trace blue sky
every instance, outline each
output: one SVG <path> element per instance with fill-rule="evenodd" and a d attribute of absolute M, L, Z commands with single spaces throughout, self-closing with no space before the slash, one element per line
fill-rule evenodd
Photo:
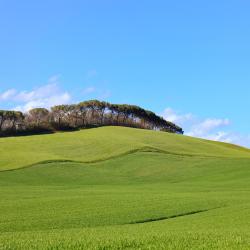
<path fill-rule="evenodd" d="M 152 1 L 114 0 L 96 0 L 82 1 L 72 0 L 34 1 L 0 0 L 0 109 L 15 108 L 24 110 L 36 106 L 48 106 L 64 102 L 68 103 L 93 98 L 104 99 L 111 102 L 136 104 L 152 110 L 181 125 L 189 135 L 231 142 L 250 146 L 250 116 L 248 110 L 250 106 L 250 17 L 249 13 L 250 2 L 242 0 L 178 1 L 156 0 Z"/>

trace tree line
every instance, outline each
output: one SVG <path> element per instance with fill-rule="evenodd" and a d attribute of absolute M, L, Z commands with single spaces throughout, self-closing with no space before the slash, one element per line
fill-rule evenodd
<path fill-rule="evenodd" d="M 59 130 L 72 130 L 77 129 L 111 125 L 118 126 L 126 126 L 130 127 L 163 131 L 175 133 L 183 134 L 183 129 L 171 122 L 165 120 L 164 118 L 157 115 L 153 112 L 134 105 L 120 104 L 112 104 L 107 102 L 96 100 L 89 100 L 77 104 L 63 105 L 59 105 L 53 106 L 50 110 L 43 108 L 36 108 L 29 110 L 26 114 L 19 111 L 0 110 L 0 135 L 12 135 L 26 133 L 32 133 L 53 132 Z"/>

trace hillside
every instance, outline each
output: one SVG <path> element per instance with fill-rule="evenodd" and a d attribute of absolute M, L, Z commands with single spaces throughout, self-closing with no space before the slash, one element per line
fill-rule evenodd
<path fill-rule="evenodd" d="M 250 227 L 250 150 L 234 145 L 198 139 L 170 133 L 120 127 L 102 127 L 100 128 L 55 134 L 4 138 L 0 138 L 0 189 L 0 249 L 181 249 L 249 249 Z"/>
<path fill-rule="evenodd" d="M 0 170 L 14 169 L 49 160 L 65 160 L 85 162 L 93 162 L 100 161 L 119 156 L 124 155 L 138 151 L 155 151 L 167 154 L 172 154 L 192 156 L 202 156 L 209 157 L 213 156 L 220 157 L 245 157 L 250 158 L 250 150 L 240 147 L 228 144 L 189 137 L 170 133 L 152 131 L 120 127 L 113 127 L 111 126 L 72 132 L 58 133 L 45 135 L 25 136 L 18 137 L 0 138 Z"/>

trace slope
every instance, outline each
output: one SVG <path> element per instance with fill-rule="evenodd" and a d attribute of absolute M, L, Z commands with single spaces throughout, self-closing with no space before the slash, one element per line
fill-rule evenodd
<path fill-rule="evenodd" d="M 226 157 L 250 157 L 250 150 L 236 146 L 228 144 L 210 141 L 179 135 L 162 132 L 158 132 L 145 130 L 120 127 L 103 127 L 99 128 L 72 132 L 18 137 L 0 138 L 0 170 L 14 169 L 37 163 L 42 161 L 51 160 L 69 160 L 87 162 L 92 162 L 99 161 L 126 154 L 144 149 L 150 150 L 163 151 L 167 153 L 182 155 L 192 155 Z"/>
<path fill-rule="evenodd" d="M 9 153 L 1 148 L 6 163 L 9 163 L 9 170 L 0 172 L 0 249 L 249 249 L 250 227 L 250 159 L 248 150 L 233 145 L 202 140 L 159 132 L 146 131 L 126 128 L 109 127 L 70 133 L 29 137 L 3 138 L 8 145 Z M 21 152 L 27 156 L 16 161 L 15 151 Z"/>

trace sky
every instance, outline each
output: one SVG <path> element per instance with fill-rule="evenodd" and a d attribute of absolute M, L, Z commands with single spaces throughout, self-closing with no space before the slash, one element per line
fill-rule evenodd
<path fill-rule="evenodd" d="M 149 0 L 138 1 L 130 0 L 44 0 L 40 1 L 24 0 L 0 0 L 0 109 L 16 109 L 24 111 L 34 107 L 49 107 L 57 104 L 72 103 L 95 98 L 115 103 L 135 104 L 151 110 L 184 128 L 185 134 L 208 139 L 224 141 L 250 147 L 250 116 L 249 111 L 250 97 L 250 2 L 246 0 L 212 0 L 208 1 L 192 0 L 187 1 Z"/>

